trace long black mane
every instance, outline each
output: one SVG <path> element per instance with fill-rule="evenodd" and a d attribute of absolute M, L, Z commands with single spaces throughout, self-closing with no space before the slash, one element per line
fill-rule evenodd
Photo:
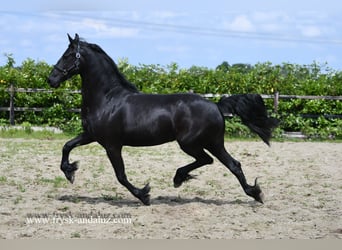
<path fill-rule="evenodd" d="M 135 85 L 126 79 L 126 77 L 122 74 L 118 68 L 118 67 L 114 61 L 101 47 L 96 44 L 86 43 L 88 42 L 83 41 L 81 46 L 85 46 L 98 53 L 103 55 L 103 57 L 105 60 L 111 67 L 114 72 L 114 73 L 118 79 L 118 81 L 122 86 L 123 87 L 135 93 L 139 93 L 139 91 Z"/>

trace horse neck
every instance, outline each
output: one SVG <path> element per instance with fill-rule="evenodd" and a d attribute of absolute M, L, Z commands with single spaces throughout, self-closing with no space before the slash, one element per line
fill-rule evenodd
<path fill-rule="evenodd" d="M 87 54 L 85 59 L 81 66 L 81 70 L 80 74 L 82 79 L 82 93 L 84 101 L 87 99 L 97 99 L 105 97 L 110 91 L 110 97 L 117 97 L 136 93 L 137 91 L 134 86 L 125 79 L 118 70 L 116 65 L 111 60 L 107 55 L 103 55 L 100 53 L 93 53 L 95 52 Z"/>

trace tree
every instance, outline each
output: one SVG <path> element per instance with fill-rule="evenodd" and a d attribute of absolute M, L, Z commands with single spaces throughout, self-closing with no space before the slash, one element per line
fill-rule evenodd
<path fill-rule="evenodd" d="M 228 72 L 230 68 L 231 67 L 227 61 L 223 61 L 221 64 L 216 67 L 216 69 L 217 71 Z"/>

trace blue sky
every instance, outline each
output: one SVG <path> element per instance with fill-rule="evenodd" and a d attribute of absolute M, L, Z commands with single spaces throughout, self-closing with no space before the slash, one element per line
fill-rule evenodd
<path fill-rule="evenodd" d="M 68 45 L 67 32 L 73 36 L 76 32 L 89 42 L 99 44 L 116 62 L 120 58 L 127 58 L 131 64 L 156 64 L 165 65 L 175 62 L 186 68 L 193 65 L 213 68 L 225 61 L 231 64 L 238 63 L 247 63 L 254 64 L 260 62 L 309 64 L 315 61 L 321 63 L 327 62 L 330 67 L 337 70 L 342 70 L 342 5 L 340 1 L 327 0 L 323 1 L 309 0 L 287 1 L 281 0 L 274 1 L 266 0 L 241 0 L 237 1 L 219 0 L 204 1 L 184 0 L 160 1 L 150 0 L 115 0 L 77 1 L 67 0 L 52 1 L 42 0 L 19 1 L 13 0 L 2 2 L 0 9 L 0 66 L 7 62 L 4 53 L 12 53 L 17 64 L 28 58 L 54 64 L 62 54 Z"/>

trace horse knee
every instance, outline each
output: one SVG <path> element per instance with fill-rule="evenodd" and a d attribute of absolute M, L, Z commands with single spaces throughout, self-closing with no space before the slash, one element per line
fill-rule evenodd
<path fill-rule="evenodd" d="M 67 143 L 63 146 L 62 150 L 63 154 L 69 153 L 71 151 L 72 147 L 69 143 Z"/>

